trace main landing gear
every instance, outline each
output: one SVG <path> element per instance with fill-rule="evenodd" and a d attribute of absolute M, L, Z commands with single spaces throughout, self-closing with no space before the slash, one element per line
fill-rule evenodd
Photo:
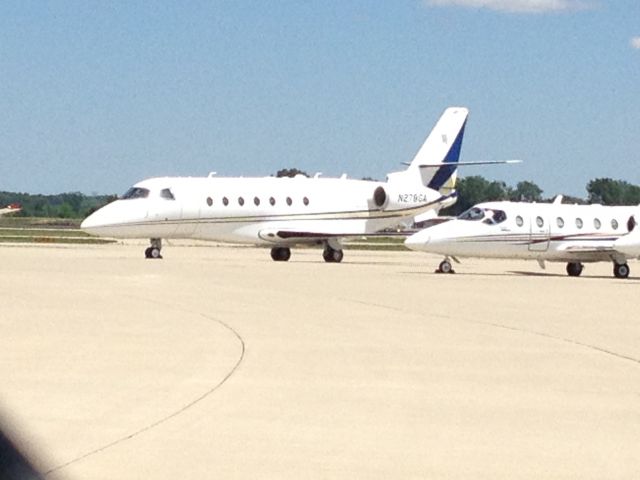
<path fill-rule="evenodd" d="M 614 277 L 623 279 L 628 278 L 630 273 L 630 269 L 627 263 L 615 263 L 614 261 L 613 268 Z M 582 272 L 584 267 L 582 263 L 578 262 L 569 262 L 566 267 L 567 275 L 576 277 L 580 276 Z"/>
<path fill-rule="evenodd" d="M 342 249 L 336 249 L 327 244 L 324 249 L 323 253 L 323 257 L 325 262 L 332 263 L 340 263 L 342 260 L 344 255 Z"/>
<path fill-rule="evenodd" d="M 151 246 L 145 250 L 145 257 L 148 259 L 162 259 L 161 251 L 162 247 L 162 239 L 151 239 Z"/>
<path fill-rule="evenodd" d="M 290 248 L 286 247 L 275 247 L 271 249 L 271 256 L 274 261 L 287 261 L 290 259 L 291 253 Z"/>
<path fill-rule="evenodd" d="M 630 273 L 630 269 L 627 263 L 617 264 L 619 263 L 614 263 L 614 267 L 613 271 L 616 278 L 620 278 L 624 279 L 628 277 Z"/>
<path fill-rule="evenodd" d="M 578 262 L 568 262 L 566 268 L 567 273 L 569 276 L 573 276 L 575 277 L 580 276 L 582 272 L 584 267 L 582 263 Z"/>

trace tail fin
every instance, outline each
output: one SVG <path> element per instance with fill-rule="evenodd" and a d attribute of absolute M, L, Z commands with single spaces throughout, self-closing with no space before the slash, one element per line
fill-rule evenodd
<path fill-rule="evenodd" d="M 429 135 L 409 166 L 408 170 L 420 175 L 422 184 L 434 190 L 439 190 L 444 187 L 452 188 L 455 184 L 455 175 L 460 155 L 464 132 L 468 115 L 468 109 L 461 107 L 451 107 L 446 109 Z"/>

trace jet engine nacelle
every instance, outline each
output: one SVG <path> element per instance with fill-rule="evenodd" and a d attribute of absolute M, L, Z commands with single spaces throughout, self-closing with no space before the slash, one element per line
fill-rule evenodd
<path fill-rule="evenodd" d="M 401 186 L 397 187 L 392 185 L 377 186 L 372 194 L 372 201 L 376 208 L 386 211 L 393 211 L 422 206 L 427 203 L 435 201 L 440 197 L 439 193 L 424 187 L 420 188 L 403 187 Z"/>

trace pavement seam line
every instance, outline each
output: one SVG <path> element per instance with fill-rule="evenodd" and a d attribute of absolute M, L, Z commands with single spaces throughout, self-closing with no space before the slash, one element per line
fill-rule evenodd
<path fill-rule="evenodd" d="M 246 351 L 246 345 L 242 336 L 232 327 L 224 321 L 214 318 L 200 312 L 194 312 L 187 309 L 180 309 L 183 311 L 200 316 L 205 319 L 219 324 L 232 333 L 240 343 L 241 350 L 238 359 L 232 368 L 223 379 L 201 395 L 177 410 L 136 431 L 121 437 L 109 443 L 52 468 L 44 472 L 44 476 L 54 473 L 83 460 L 145 433 L 176 417 L 208 397 L 220 388 L 236 373 L 244 359 Z M 137 299 L 152 303 L 159 304 L 176 309 L 176 306 L 144 298 L 132 297 Z"/>

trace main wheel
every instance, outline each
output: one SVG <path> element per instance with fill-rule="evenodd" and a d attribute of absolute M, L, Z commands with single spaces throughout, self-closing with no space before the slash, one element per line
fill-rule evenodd
<path fill-rule="evenodd" d="M 290 249 L 287 247 L 275 247 L 271 249 L 271 256 L 274 261 L 287 261 L 290 259 L 291 253 Z"/>
<path fill-rule="evenodd" d="M 439 265 L 437 272 L 442 273 L 452 273 L 453 269 L 451 263 L 447 260 L 443 260 Z"/>
<path fill-rule="evenodd" d="M 332 263 L 340 263 L 342 260 L 344 255 L 342 250 L 337 250 L 330 247 L 326 247 L 323 252 L 323 258 L 325 262 Z"/>
<path fill-rule="evenodd" d="M 568 262 L 566 268 L 567 274 L 570 276 L 576 276 L 574 277 L 580 276 L 583 270 L 583 265 L 579 262 Z"/>
<path fill-rule="evenodd" d="M 151 259 L 151 247 L 148 247 L 145 251 L 145 258 L 149 259 L 150 257 Z"/>
<path fill-rule="evenodd" d="M 627 263 L 621 264 L 616 264 L 618 263 L 614 264 L 614 274 L 616 278 L 628 278 L 628 277 L 630 273 L 630 269 Z"/>
<path fill-rule="evenodd" d="M 159 248 L 155 247 L 150 247 L 149 250 L 149 257 L 147 258 L 156 259 L 162 259 L 161 252 L 161 251 Z"/>

